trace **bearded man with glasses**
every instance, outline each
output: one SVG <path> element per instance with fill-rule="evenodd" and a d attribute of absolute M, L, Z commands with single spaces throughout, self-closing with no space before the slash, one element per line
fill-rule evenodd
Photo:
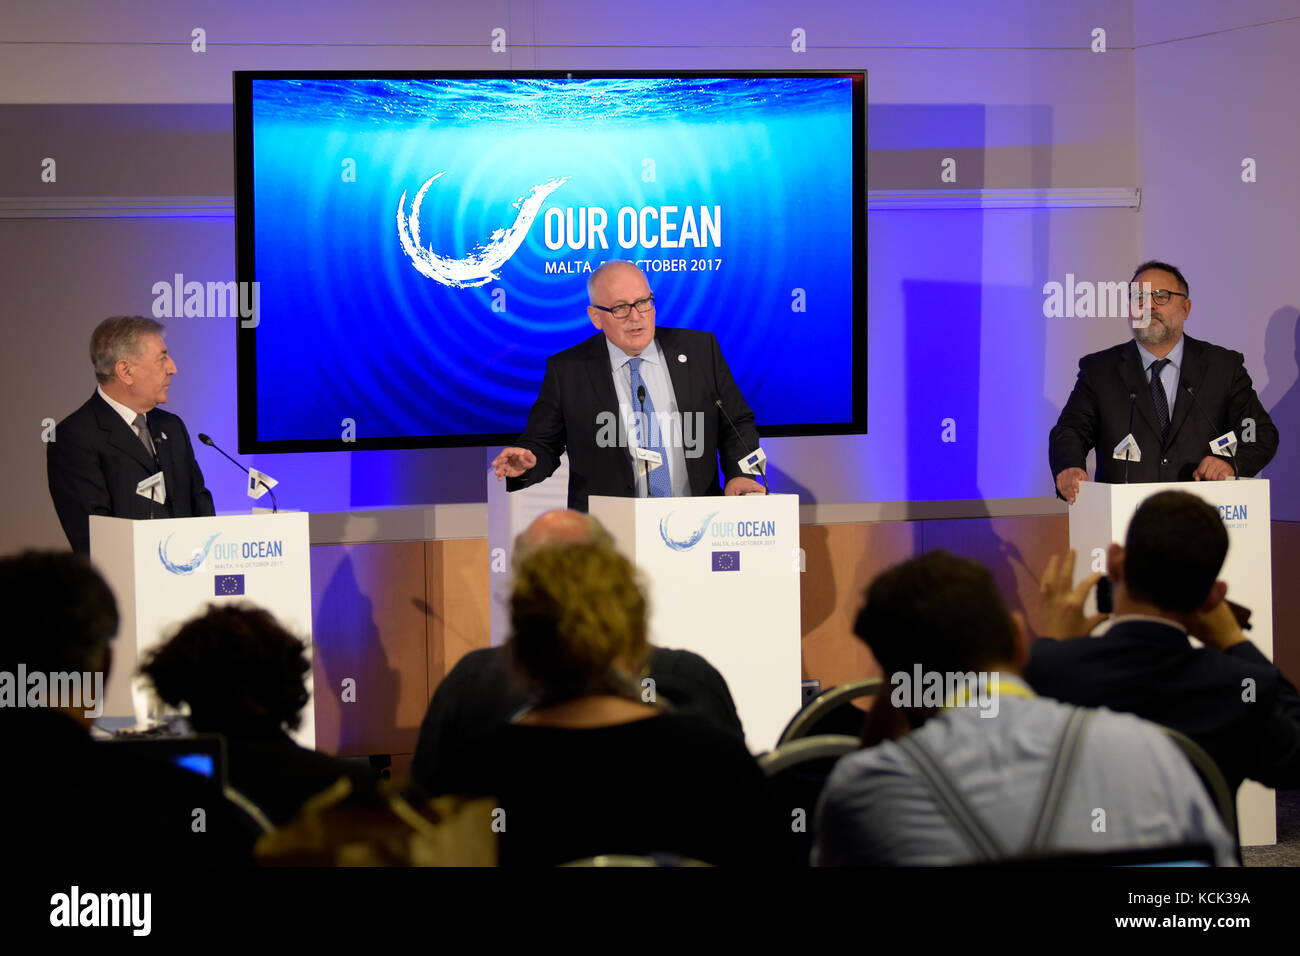
<path fill-rule="evenodd" d="M 522 435 L 492 461 L 496 476 L 512 491 L 549 478 L 567 449 L 570 469 L 568 508 L 586 513 L 589 495 L 629 497 L 764 493 L 764 487 L 745 475 L 737 462 L 758 448 L 759 441 L 753 415 L 731 373 L 712 332 L 656 326 L 656 301 L 643 272 L 630 261 L 611 261 L 594 270 L 588 281 L 588 317 L 599 333 L 579 344 L 549 358 L 539 394 Z M 636 452 L 641 448 L 657 454 L 661 464 L 652 467 Z M 719 454 L 726 487 L 719 481 Z"/>
<path fill-rule="evenodd" d="M 1089 449 L 1096 449 L 1096 481 L 1115 483 L 1208 480 L 1255 476 L 1274 456 L 1278 446 L 1278 431 L 1254 390 L 1241 353 L 1192 338 L 1182 331 L 1192 307 L 1187 280 L 1176 267 L 1153 259 L 1138 266 L 1131 281 L 1132 341 L 1081 358 L 1077 382 L 1049 438 L 1049 461 L 1058 496 L 1074 504 L 1080 482 L 1089 480 L 1084 466 Z M 1210 452 L 1209 441 L 1231 431 L 1238 439 L 1234 460 Z M 1112 451 L 1131 432 L 1141 453 L 1141 461 L 1115 460 Z"/>

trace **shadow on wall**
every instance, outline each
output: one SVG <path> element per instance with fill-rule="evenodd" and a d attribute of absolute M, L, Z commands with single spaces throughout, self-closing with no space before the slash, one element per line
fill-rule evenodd
<path fill-rule="evenodd" d="M 835 569 L 830 558 L 827 542 L 828 535 L 824 527 L 800 523 L 799 544 L 802 554 L 791 557 L 801 562 L 801 634 L 809 634 L 834 613 L 836 605 Z M 791 475 L 769 462 L 765 475 L 772 494 L 793 494 L 797 496 L 800 506 L 817 504 L 816 496 L 811 489 L 798 483 Z M 825 573 L 818 575 L 816 581 L 806 578 L 808 568 L 823 569 Z"/>
<path fill-rule="evenodd" d="M 373 602 L 361 590 L 352 561 L 345 548 L 313 548 L 313 580 L 329 580 L 322 592 L 313 595 L 313 662 L 318 750 L 343 755 L 363 755 L 399 752 L 391 738 L 396 719 L 399 674 L 390 667 L 373 614 Z M 331 572 L 320 564 L 333 558 L 339 559 Z M 352 700 L 345 699 L 345 680 L 351 681 Z"/>
<path fill-rule="evenodd" d="M 1275 310 L 1266 326 L 1264 358 L 1268 376 L 1268 386 L 1260 395 L 1261 401 L 1272 417 L 1280 435 L 1279 448 L 1273 460 L 1260 475 L 1273 481 L 1272 515 L 1275 520 L 1300 521 L 1300 502 L 1290 491 L 1300 485 L 1300 311 L 1292 305 Z"/>

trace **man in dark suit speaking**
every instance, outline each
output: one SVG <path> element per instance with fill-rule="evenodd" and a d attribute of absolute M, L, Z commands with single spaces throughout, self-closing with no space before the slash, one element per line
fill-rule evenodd
<path fill-rule="evenodd" d="M 590 494 L 626 497 L 763 493 L 765 488 L 744 474 L 737 463 L 759 447 L 754 418 L 731 374 L 713 334 L 702 331 L 656 327 L 655 299 L 641 270 L 631 262 L 613 260 L 595 270 L 588 281 L 589 319 L 601 333 L 549 359 L 538 398 L 515 446 L 505 448 L 492 462 L 496 476 L 512 491 L 542 481 L 555 471 L 562 453 L 568 450 L 570 471 L 568 506 L 586 513 Z M 655 468 L 637 455 L 637 447 L 659 454 L 661 464 Z M 718 454 L 726 481 L 725 490 L 718 480 Z"/>
<path fill-rule="evenodd" d="M 1226 479 L 1235 473 L 1231 459 L 1210 453 L 1209 441 L 1232 430 L 1237 435 L 1236 474 L 1253 477 L 1274 457 L 1278 444 L 1278 432 L 1254 391 L 1242 354 L 1185 336 L 1182 328 L 1191 310 L 1188 284 L 1176 266 L 1150 260 L 1134 270 L 1132 299 L 1133 341 L 1081 358 L 1077 383 L 1049 437 L 1049 460 L 1058 495 L 1073 504 L 1080 481 L 1089 480 L 1084 467 L 1088 450 L 1096 449 L 1096 481 L 1116 483 Z M 1131 430 L 1141 454 L 1141 461 L 1115 460 L 1113 451 Z"/>
<path fill-rule="evenodd" d="M 103 320 L 91 334 L 90 353 L 99 386 L 89 400 L 57 426 L 47 446 L 47 472 L 51 497 L 63 528 L 74 551 L 89 553 L 89 514 L 134 518 L 208 516 L 215 514 L 212 498 L 205 485 L 182 419 L 155 407 L 167 401 L 171 377 L 178 371 L 162 338 L 163 324 L 141 316 L 120 316 Z M 152 487 L 140 491 L 140 483 L 160 474 Z"/>

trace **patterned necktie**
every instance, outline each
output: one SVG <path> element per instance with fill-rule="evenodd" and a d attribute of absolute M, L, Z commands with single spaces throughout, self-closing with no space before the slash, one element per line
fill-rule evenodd
<path fill-rule="evenodd" d="M 134 427 L 137 434 L 151 458 L 157 459 L 155 448 L 149 431 L 146 418 L 144 414 L 138 413 L 133 422 Z"/>
<path fill-rule="evenodd" d="M 642 380 L 639 369 L 643 360 L 639 357 L 629 358 L 631 396 L 638 413 L 635 417 L 636 427 L 636 440 L 638 447 L 657 452 L 661 457 L 662 464 L 650 471 L 648 477 L 649 495 L 653 497 L 672 497 L 672 490 L 667 457 L 662 442 L 652 399 Z M 646 444 L 643 435 L 643 426 L 650 429 L 650 438 L 654 439 L 655 444 Z M 638 400 L 638 394 L 644 390 L 644 405 Z M 639 470 L 644 469 L 645 465 L 638 462 Z"/>
<path fill-rule="evenodd" d="M 1150 385 L 1151 395 L 1156 407 L 1161 434 L 1162 445 L 1167 441 L 1170 424 L 1170 412 L 1167 396 L 1161 378 L 1161 372 L 1165 366 L 1171 364 L 1171 359 L 1159 359 L 1152 363 Z"/>

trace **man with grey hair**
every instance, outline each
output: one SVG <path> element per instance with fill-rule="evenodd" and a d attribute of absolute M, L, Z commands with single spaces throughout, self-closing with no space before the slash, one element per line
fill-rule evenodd
<path fill-rule="evenodd" d="M 739 463 L 760 446 L 754 417 L 732 375 L 714 335 L 706 331 L 656 326 L 656 301 L 644 273 L 632 262 L 617 260 L 603 264 L 590 275 L 588 318 L 599 333 L 548 359 L 545 377 L 523 433 L 491 462 L 496 476 L 512 491 L 543 481 L 557 469 L 561 455 L 568 451 L 570 469 L 568 507 L 585 513 L 590 495 L 645 497 L 765 493 L 764 487 L 744 473 Z"/>
<path fill-rule="evenodd" d="M 163 324 L 142 316 L 115 316 L 102 321 L 91 335 L 90 355 L 98 383 L 97 391 L 78 409 L 57 425 L 47 447 L 47 472 L 50 495 L 67 538 L 75 552 L 90 553 L 89 515 L 96 514 L 130 518 L 209 516 L 215 514 L 212 498 L 205 485 L 183 420 L 156 407 L 167 400 L 171 378 L 178 371 L 162 337 Z"/>

